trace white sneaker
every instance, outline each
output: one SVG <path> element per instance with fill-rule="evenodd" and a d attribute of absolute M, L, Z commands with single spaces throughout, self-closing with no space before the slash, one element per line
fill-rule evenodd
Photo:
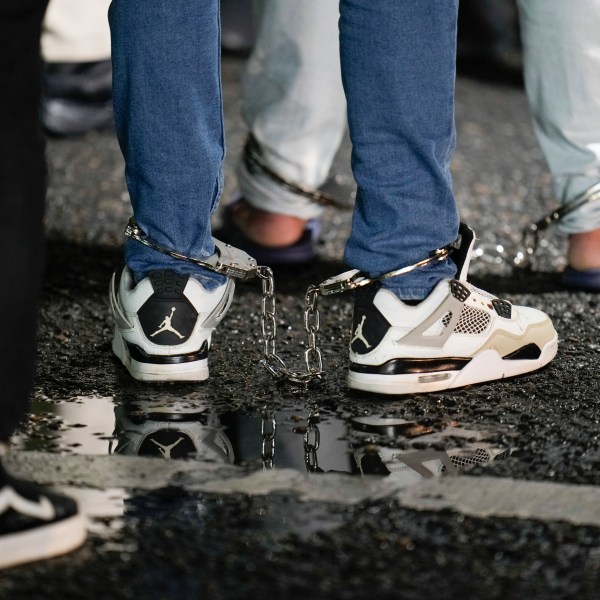
<path fill-rule="evenodd" d="M 0 570 L 33 561 L 47 559 L 67 553 L 82 545 L 86 537 L 86 522 L 75 501 L 68 497 L 53 492 L 32 482 L 16 479 L 7 473 L 0 462 Z"/>
<path fill-rule="evenodd" d="M 118 282 L 116 273 L 111 280 L 109 299 L 115 325 L 112 347 L 114 352 L 135 379 L 146 381 L 200 381 L 209 378 L 208 357 L 212 332 L 223 317 L 230 305 L 233 296 L 234 284 L 232 280 L 209 292 L 193 277 L 169 271 L 154 271 L 135 286 L 131 271 L 125 267 Z"/>
<path fill-rule="evenodd" d="M 459 265 L 458 280 L 441 280 L 428 297 L 417 305 L 405 304 L 391 291 L 376 286 L 360 289 L 356 295 L 350 347 L 349 388 L 384 394 L 407 394 L 439 391 L 522 374 L 538 369 L 550 362 L 557 352 L 557 334 L 548 316 L 539 310 L 512 305 L 467 283 L 465 277 L 474 236 L 470 229 L 463 232 L 463 242 L 456 261 Z"/>

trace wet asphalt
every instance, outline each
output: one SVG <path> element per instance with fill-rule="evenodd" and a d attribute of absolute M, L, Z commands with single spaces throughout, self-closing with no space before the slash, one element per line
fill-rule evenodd
<path fill-rule="evenodd" d="M 31 417 L 14 438 L 13 470 L 77 496 L 90 521 L 86 546 L 68 556 L 13 569 L 0 576 L 0 598 L 249 598 L 275 596 L 352 599 L 367 598 L 597 598 L 600 585 L 600 435 L 598 295 L 564 290 L 559 282 L 566 241 L 553 229 L 545 235 L 530 273 L 513 272 L 505 263 L 476 262 L 472 282 L 508 300 L 541 308 L 552 315 L 561 340 L 557 357 L 543 372 L 445 393 L 398 398 L 348 392 L 345 381 L 352 298 L 346 294 L 322 299 L 320 343 L 326 374 L 322 382 L 307 388 L 274 381 L 261 367 L 260 286 L 257 281 L 239 283 L 231 310 L 213 337 L 210 380 L 202 384 L 150 385 L 133 382 L 111 354 L 107 292 L 110 276 L 121 260 L 122 230 L 130 213 L 121 157 L 112 129 L 76 139 L 49 140 L 48 248 L 47 275 L 40 316 L 38 373 Z M 523 227 L 555 207 L 548 174 L 533 134 L 524 93 L 520 86 L 462 77 L 457 82 L 458 146 L 453 171 L 460 213 L 486 244 L 516 245 Z M 341 259 L 351 213 L 327 209 L 317 261 L 303 269 L 276 269 L 279 347 L 286 362 L 299 369 L 306 346 L 302 317 L 305 288 L 345 269 Z M 244 61 L 226 56 L 223 71 L 228 146 L 225 199 L 235 194 L 234 168 L 246 133 L 240 115 L 238 84 Z M 185 429 L 196 457 L 168 459 L 143 445 L 144 433 L 152 429 L 163 435 L 164 448 Z M 350 206 L 354 195 L 346 139 L 334 163 L 329 187 Z"/>

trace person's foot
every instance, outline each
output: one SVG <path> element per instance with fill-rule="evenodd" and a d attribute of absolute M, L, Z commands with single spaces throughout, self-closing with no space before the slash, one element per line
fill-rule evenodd
<path fill-rule="evenodd" d="M 562 275 L 562 283 L 565 287 L 576 290 L 591 292 L 600 292 L 600 229 L 587 232 L 569 235 L 568 265 L 565 269 Z"/>
<path fill-rule="evenodd" d="M 172 271 L 155 271 L 135 285 L 131 270 L 125 267 L 120 276 L 114 275 L 111 283 L 109 295 L 115 328 L 112 345 L 113 351 L 135 379 L 146 381 L 200 381 L 209 378 L 208 357 L 212 332 L 224 316 L 230 305 L 234 290 L 233 280 L 229 279 L 225 284 L 211 291 L 206 290 L 193 276 L 178 274 Z"/>
<path fill-rule="evenodd" d="M 0 570 L 33 561 L 51 558 L 71 551 L 83 544 L 86 536 L 85 520 L 81 514 L 75 501 L 65 496 L 53 493 L 33 483 L 16 479 L 8 474 L 0 462 Z"/>
<path fill-rule="evenodd" d="M 600 269 L 600 229 L 587 232 L 569 235 L 568 263 L 571 268 L 580 271 Z"/>
<path fill-rule="evenodd" d="M 269 248 L 279 248 L 293 245 L 298 242 L 305 232 L 307 221 L 293 216 L 273 213 L 252 207 L 249 203 L 242 198 L 232 207 L 232 217 L 234 222 L 244 233 L 249 240 L 253 242 Z"/>
<path fill-rule="evenodd" d="M 254 258 L 258 264 L 272 266 L 307 264 L 316 258 L 315 246 L 320 232 L 320 223 L 318 219 L 305 220 L 291 216 L 267 212 L 253 207 L 242 197 L 225 206 L 222 225 L 213 235 L 220 240 L 244 251 Z"/>
<path fill-rule="evenodd" d="M 375 286 L 359 290 L 356 295 L 350 353 L 348 384 L 352 389 L 385 394 L 400 394 L 434 392 L 522 374 L 541 368 L 555 356 L 557 349 L 557 335 L 548 316 L 539 310 L 513 305 L 478 289 L 466 282 L 460 265 L 458 279 L 440 281 L 428 297 L 415 306 L 404 303 L 391 291 Z"/>

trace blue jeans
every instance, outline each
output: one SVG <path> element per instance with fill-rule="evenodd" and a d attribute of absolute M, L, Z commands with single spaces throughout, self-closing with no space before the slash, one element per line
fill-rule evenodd
<path fill-rule="evenodd" d="M 342 71 L 353 150 L 352 165 L 358 191 L 351 233 L 344 257 L 349 266 L 376 276 L 423 259 L 433 250 L 452 242 L 457 235 L 458 221 L 449 168 L 455 143 L 454 94 L 457 0 L 340 0 L 340 42 Z M 158 242 L 183 253 L 206 258 L 214 251 L 209 222 L 221 194 L 224 146 L 219 57 L 219 0 L 113 0 L 109 13 L 113 42 L 114 95 L 117 132 L 126 163 L 126 176 L 135 215 L 141 227 Z M 134 242 L 126 242 L 126 262 L 139 275 L 151 270 L 168 268 L 199 275 L 206 285 L 219 283 L 218 276 L 174 260 Z M 439 263 L 384 283 L 404 299 L 424 298 L 441 278 L 455 276 L 453 262 Z"/>

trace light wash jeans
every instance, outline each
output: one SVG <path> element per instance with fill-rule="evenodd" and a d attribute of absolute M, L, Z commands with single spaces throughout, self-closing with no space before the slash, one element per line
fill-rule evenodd
<path fill-rule="evenodd" d="M 339 0 L 256 0 L 257 40 L 247 65 L 242 87 L 242 112 L 249 130 L 260 145 L 262 158 L 269 168 L 287 180 L 307 188 L 318 189 L 325 181 L 347 125 L 346 104 L 341 77 L 338 24 L 339 16 Z M 239 188 L 242 196 L 255 208 L 308 220 L 320 216 L 323 209 L 303 196 L 284 188 L 265 175 L 248 171 L 242 161 L 237 170 Z"/>
<path fill-rule="evenodd" d="M 42 56 L 46 62 L 85 62 L 110 60 L 110 33 L 106 17 L 110 0 L 51 0 L 45 15 L 41 39 Z"/>
<path fill-rule="evenodd" d="M 600 180 L 600 0 L 519 0 L 522 35 L 524 48 L 526 88 L 534 120 L 535 131 L 551 172 L 556 196 L 565 204 Z M 560 222 L 559 227 L 564 233 L 578 233 L 600 228 L 600 202 L 586 205 Z"/>
<path fill-rule="evenodd" d="M 454 95 L 457 0 L 341 0 L 339 25 L 342 75 L 348 107 L 348 120 L 353 147 L 352 166 L 358 189 L 352 227 L 345 254 L 346 263 L 374 277 L 426 258 L 430 252 L 455 240 L 458 229 L 458 217 L 451 184 L 450 163 L 455 146 Z M 181 253 L 205 258 L 215 251 L 210 232 L 210 219 L 222 192 L 224 144 L 219 55 L 219 4 L 217 0 L 113 0 L 109 13 L 112 35 L 115 117 L 118 137 L 126 162 L 126 177 L 135 215 L 141 227 L 156 241 Z M 207 285 L 221 281 L 214 275 L 130 241 L 126 242 L 126 260 L 131 269 L 142 275 L 150 270 L 171 268 L 180 272 L 195 272 Z M 385 283 L 403 299 L 422 299 L 441 278 L 454 276 L 456 268 L 451 261 L 436 263 Z M 328 43 L 316 38 L 314 44 L 325 49 Z"/>

